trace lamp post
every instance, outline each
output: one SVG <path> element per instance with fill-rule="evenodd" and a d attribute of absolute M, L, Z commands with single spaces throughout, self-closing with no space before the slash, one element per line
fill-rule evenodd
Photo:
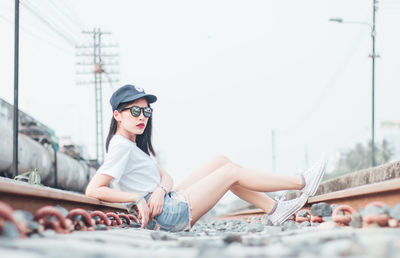
<path fill-rule="evenodd" d="M 333 18 L 329 19 L 329 21 L 334 22 L 352 24 L 357 24 L 366 25 L 371 28 L 372 48 L 372 53 L 370 56 L 372 59 L 372 109 L 371 134 L 371 149 L 372 147 L 371 156 L 371 162 L 372 166 L 376 166 L 375 147 L 375 58 L 380 57 L 376 55 L 375 50 L 375 40 L 376 36 L 375 23 L 375 17 L 377 8 L 376 4 L 376 0 L 373 0 L 373 15 L 372 24 L 366 22 L 354 21 L 345 21 L 341 18 Z"/>

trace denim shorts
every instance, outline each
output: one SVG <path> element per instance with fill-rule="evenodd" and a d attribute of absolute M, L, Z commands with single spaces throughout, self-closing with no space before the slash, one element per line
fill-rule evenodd
<path fill-rule="evenodd" d="M 185 192 L 181 191 L 176 192 L 172 191 L 165 195 L 163 207 L 162 212 L 158 216 L 154 217 L 154 220 L 158 226 L 160 230 L 175 232 L 181 231 L 190 230 L 191 226 L 192 217 L 191 216 L 191 210 L 187 196 Z M 151 197 L 151 192 L 145 196 L 146 202 Z M 152 221 L 149 221 L 149 228 L 154 228 Z"/>

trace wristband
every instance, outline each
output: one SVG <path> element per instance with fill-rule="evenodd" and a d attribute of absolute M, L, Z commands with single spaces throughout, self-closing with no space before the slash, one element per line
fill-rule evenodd
<path fill-rule="evenodd" d="M 165 186 L 161 185 L 158 185 L 158 187 L 159 187 L 166 193 L 164 194 L 168 194 L 168 190 Z"/>

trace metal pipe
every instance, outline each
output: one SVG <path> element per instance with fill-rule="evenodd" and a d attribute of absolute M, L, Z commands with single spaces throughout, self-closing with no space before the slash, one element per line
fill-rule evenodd
<path fill-rule="evenodd" d="M 15 0 L 15 17 L 14 52 L 14 91 L 13 126 L 13 154 L 14 172 L 14 176 L 18 176 L 18 114 L 18 83 L 19 53 L 19 0 Z"/>

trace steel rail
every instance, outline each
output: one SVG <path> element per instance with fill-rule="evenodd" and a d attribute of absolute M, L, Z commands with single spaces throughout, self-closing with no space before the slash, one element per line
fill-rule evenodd
<path fill-rule="evenodd" d="M 8 204 L 14 209 L 22 209 L 33 213 L 40 208 L 46 205 L 59 205 L 69 210 L 80 208 L 87 210 L 99 210 L 105 212 L 120 212 L 129 213 L 125 205 L 118 203 L 112 203 L 101 201 L 97 199 L 88 197 L 82 194 L 46 187 L 38 186 L 20 182 L 10 182 L 11 180 L 0 178 L 0 201 L 6 202 Z"/>
<path fill-rule="evenodd" d="M 307 201 L 306 207 L 310 207 L 313 203 L 325 202 L 329 204 L 346 204 L 351 206 L 357 210 L 371 202 L 380 201 L 384 202 L 390 206 L 400 203 L 400 178 L 399 178 L 389 180 L 371 184 L 355 187 L 311 197 Z M 261 209 L 247 209 L 233 212 L 220 216 L 219 218 L 239 217 L 258 216 L 263 215 L 265 212 Z"/>

